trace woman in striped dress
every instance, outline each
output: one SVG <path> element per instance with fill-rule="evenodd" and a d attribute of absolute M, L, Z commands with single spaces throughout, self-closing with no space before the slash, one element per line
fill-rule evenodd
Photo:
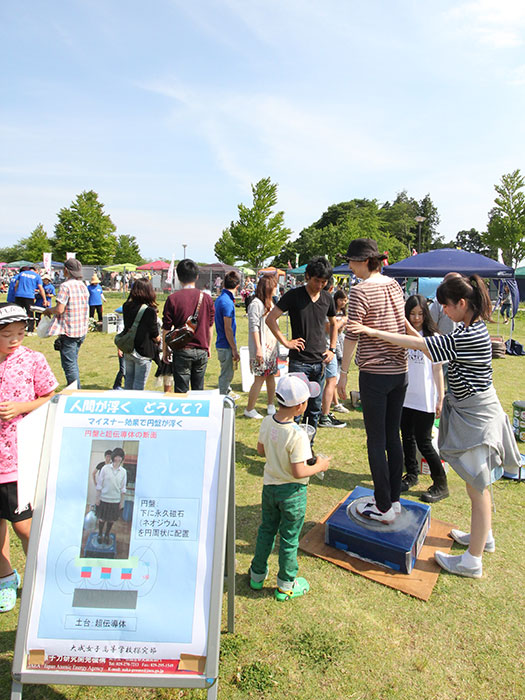
<path fill-rule="evenodd" d="M 458 325 L 451 334 L 422 337 L 407 324 L 408 335 L 385 332 L 354 322 L 348 324 L 352 331 L 380 339 L 401 347 L 421 350 L 433 362 L 449 362 L 448 371 L 450 392 L 445 397 L 440 424 L 439 443 L 440 454 L 465 481 L 471 504 L 471 533 L 453 529 L 450 534 L 455 541 L 468 548 L 464 554 L 456 556 L 437 551 L 434 556 L 438 564 L 450 573 L 475 578 L 482 577 L 482 551 L 495 551 L 495 542 L 491 527 L 491 497 L 487 487 L 502 476 L 504 466 L 519 467 L 520 457 L 508 418 L 501 407 L 492 383 L 492 351 L 490 337 L 483 321 L 489 319 L 491 311 L 490 299 L 485 284 L 477 274 L 469 277 L 457 276 L 448 278 L 438 287 L 437 298 L 447 316 Z"/>

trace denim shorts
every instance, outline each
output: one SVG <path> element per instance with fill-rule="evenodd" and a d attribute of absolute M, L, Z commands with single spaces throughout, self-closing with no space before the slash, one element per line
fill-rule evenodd
<path fill-rule="evenodd" d="M 329 363 L 325 365 L 325 377 L 326 379 L 334 377 L 338 377 L 339 371 L 337 358 L 335 355 Z"/>

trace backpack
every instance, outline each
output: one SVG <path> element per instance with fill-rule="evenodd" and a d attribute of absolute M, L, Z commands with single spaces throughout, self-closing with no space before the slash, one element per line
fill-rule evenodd
<path fill-rule="evenodd" d="M 125 354 L 133 353 L 136 334 L 140 321 L 146 309 L 148 308 L 147 305 L 143 304 L 138 311 L 131 327 L 122 331 L 115 336 L 114 343 L 121 352 Z"/>

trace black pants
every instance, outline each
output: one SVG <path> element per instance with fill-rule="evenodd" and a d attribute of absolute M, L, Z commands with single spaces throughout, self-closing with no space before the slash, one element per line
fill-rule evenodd
<path fill-rule="evenodd" d="M 28 316 L 27 329 L 28 333 L 34 332 L 35 321 L 34 318 L 34 313 L 29 309 L 34 303 L 34 299 L 16 296 L 15 299 L 15 303 L 25 309 Z"/>
<path fill-rule="evenodd" d="M 95 305 L 89 307 L 89 314 L 90 318 L 94 318 L 95 314 L 95 310 L 97 313 L 99 323 L 100 321 L 101 323 L 103 319 L 102 310 L 102 305 Z"/>
<path fill-rule="evenodd" d="M 402 412 L 401 427 L 402 441 L 406 473 L 417 477 L 419 472 L 416 455 L 416 444 L 429 466 L 431 477 L 434 483 L 440 486 L 446 485 L 447 481 L 445 472 L 440 458 L 432 444 L 432 430 L 435 414 L 404 407 Z"/>
<path fill-rule="evenodd" d="M 374 485 L 375 500 L 378 508 L 384 512 L 390 509 L 392 503 L 400 498 L 403 463 L 403 453 L 399 431 L 402 409 L 407 386 L 407 374 L 385 375 L 360 372 L 359 377 L 360 396 L 367 439 L 368 459 Z"/>

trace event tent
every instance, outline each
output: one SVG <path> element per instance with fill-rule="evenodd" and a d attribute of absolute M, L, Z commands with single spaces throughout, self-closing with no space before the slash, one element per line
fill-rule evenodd
<path fill-rule="evenodd" d="M 411 277 L 444 277 L 447 273 L 452 271 L 467 275 L 472 274 L 478 274 L 483 278 L 504 279 L 514 279 L 514 269 L 480 254 L 458 249 L 443 248 L 412 256 L 393 264 L 383 267 L 383 274 L 396 278 Z"/>
<path fill-rule="evenodd" d="M 157 260 L 137 267 L 136 270 L 150 270 L 157 271 L 168 270 L 170 266 L 169 263 L 162 260 Z"/>
<path fill-rule="evenodd" d="M 102 269 L 108 272 L 136 271 L 137 267 L 135 264 L 129 263 L 120 263 L 103 267 Z"/>

